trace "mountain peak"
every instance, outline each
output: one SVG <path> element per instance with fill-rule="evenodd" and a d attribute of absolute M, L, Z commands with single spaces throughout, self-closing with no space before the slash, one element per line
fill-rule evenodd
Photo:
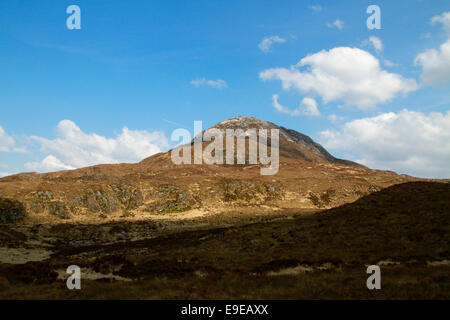
<path fill-rule="evenodd" d="M 221 121 L 211 127 L 224 131 L 226 129 L 240 129 L 244 130 L 253 129 L 279 129 L 280 147 L 280 155 L 285 157 L 305 160 L 313 162 L 338 163 L 353 166 L 363 167 L 362 166 L 351 161 L 339 159 L 334 157 L 329 153 L 323 147 L 308 136 L 294 130 L 285 128 L 277 125 L 271 122 L 265 121 L 255 117 L 243 116 L 238 116 Z"/>
<path fill-rule="evenodd" d="M 222 121 L 213 126 L 212 128 L 225 129 L 237 129 L 237 128 L 241 129 L 258 128 L 256 129 L 265 128 L 277 128 L 274 124 L 261 120 L 255 117 L 241 116 L 235 116 L 237 117 L 230 118 Z"/>

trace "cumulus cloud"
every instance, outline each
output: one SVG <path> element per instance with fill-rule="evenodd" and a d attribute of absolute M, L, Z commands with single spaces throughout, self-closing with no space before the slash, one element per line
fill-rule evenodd
<path fill-rule="evenodd" d="M 0 127 L 0 152 L 11 152 L 13 149 L 15 145 L 15 140 L 5 132 L 1 125 Z"/>
<path fill-rule="evenodd" d="M 450 32 L 450 12 L 445 12 L 441 14 L 442 15 L 432 17 L 431 22 L 433 24 L 441 23 L 443 25 L 444 29 Z"/>
<path fill-rule="evenodd" d="M 353 120 L 344 124 L 340 130 L 328 130 L 320 132 L 320 141 L 327 148 L 331 150 L 349 150 L 358 152 L 361 156 L 359 162 L 372 168 L 393 170 L 399 173 L 405 173 L 421 177 L 450 178 L 450 120 L 450 111 L 444 114 L 440 113 L 423 114 L 423 113 L 404 109 L 397 113 L 391 112 L 372 117 Z"/>
<path fill-rule="evenodd" d="M 336 28 L 340 30 L 342 30 L 344 27 L 344 22 L 342 20 L 338 19 L 337 19 L 331 23 L 327 22 L 327 27 L 332 28 Z"/>
<path fill-rule="evenodd" d="M 377 51 L 379 52 L 383 50 L 383 45 L 382 40 L 377 37 L 373 36 L 372 35 L 369 39 L 369 41 L 376 50 Z"/>
<path fill-rule="evenodd" d="M 25 163 L 25 167 L 27 170 L 41 172 L 49 172 L 54 171 L 67 170 L 76 169 L 76 167 L 69 165 L 65 164 L 60 160 L 54 156 L 53 155 L 49 155 L 42 160 L 43 161 L 37 162 L 29 162 Z"/>
<path fill-rule="evenodd" d="M 321 96 L 325 103 L 339 100 L 350 106 L 356 106 L 362 109 L 366 109 L 391 100 L 399 94 L 405 94 L 418 88 L 416 80 L 404 78 L 400 75 L 382 70 L 378 59 L 369 53 L 358 48 L 342 47 L 337 47 L 328 51 L 324 50 L 304 57 L 297 65 L 290 68 L 273 68 L 260 72 L 259 77 L 263 80 L 271 80 L 276 79 L 281 81 L 283 89 L 288 90 L 293 88 L 302 93 L 312 93 Z M 304 71 L 300 69 L 306 67 Z"/>
<path fill-rule="evenodd" d="M 441 45 L 439 50 L 433 49 L 429 49 L 417 55 L 415 59 L 415 65 L 421 66 L 423 71 L 421 77 L 423 85 L 434 85 L 445 84 L 450 82 L 450 38 L 446 42 Z"/>
<path fill-rule="evenodd" d="M 29 170 L 44 172 L 77 168 L 97 164 L 114 163 L 137 162 L 147 157 L 159 152 L 164 148 L 168 147 L 168 141 L 164 134 L 160 132 L 150 132 L 143 130 L 130 130 L 126 127 L 123 128 L 121 133 L 114 138 L 109 138 L 93 133 L 85 133 L 73 122 L 69 120 L 62 120 L 57 127 L 57 138 L 53 140 L 41 137 L 32 136 L 31 139 L 39 144 L 41 152 L 49 154 L 40 162 L 29 162 L 24 165 Z"/>
<path fill-rule="evenodd" d="M 422 73 L 421 77 L 423 85 L 442 85 L 450 83 L 450 37 L 443 43 L 438 50 L 434 49 L 428 49 L 423 52 L 418 54 L 415 59 L 415 66 L 422 66 Z M 440 23 L 450 36 L 450 12 L 445 12 L 438 16 L 434 16 L 431 20 L 432 24 Z"/>
<path fill-rule="evenodd" d="M 8 176 L 13 174 L 15 173 L 5 172 L 0 172 L 0 178 Z"/>
<path fill-rule="evenodd" d="M 205 78 L 200 78 L 202 79 L 196 79 L 191 81 L 190 83 L 196 87 L 205 86 L 203 85 L 209 86 L 215 88 L 219 88 L 219 89 L 228 87 L 227 86 L 227 83 L 223 80 L 219 79 L 215 80 L 209 80 Z"/>
<path fill-rule="evenodd" d="M 278 100 L 279 99 L 279 95 L 278 94 L 274 94 L 272 97 L 273 107 L 278 111 L 282 113 L 283 113 L 295 116 L 299 114 L 299 110 L 295 109 L 296 110 L 292 110 L 280 104 Z"/>
<path fill-rule="evenodd" d="M 15 139 L 6 133 L 4 129 L 0 125 L 0 152 L 7 152 L 22 153 L 26 153 L 28 152 L 26 148 L 27 147 L 18 147 L 17 148 Z"/>
<path fill-rule="evenodd" d="M 271 36 L 263 38 L 261 42 L 258 45 L 259 49 L 264 52 L 268 52 L 271 48 L 274 43 L 285 43 L 286 41 L 285 39 L 275 35 L 276 36 Z"/>
<path fill-rule="evenodd" d="M 310 116 L 320 116 L 320 113 L 317 106 L 317 103 L 314 98 L 304 97 L 300 105 L 300 109 L 302 114 Z"/>
<path fill-rule="evenodd" d="M 274 108 L 278 111 L 282 113 L 288 114 L 292 116 L 297 116 L 301 114 L 305 115 L 314 116 L 320 116 L 320 113 L 317 107 L 317 103 L 313 98 L 305 97 L 301 102 L 299 107 L 293 110 L 290 109 L 280 104 L 278 100 L 280 95 L 276 94 L 275 93 L 272 97 L 273 103 Z"/>

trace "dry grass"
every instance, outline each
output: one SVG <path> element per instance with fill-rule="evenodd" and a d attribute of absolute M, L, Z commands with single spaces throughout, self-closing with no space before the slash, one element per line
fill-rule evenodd
<path fill-rule="evenodd" d="M 191 223 L 175 221 L 165 224 L 158 222 L 125 223 L 121 222 L 96 225 L 79 225 L 63 224 L 51 226 L 40 226 L 36 231 L 20 225 L 0 230 L 0 242 L 22 250 L 30 240 L 37 241 L 41 238 L 46 248 L 54 252 L 50 259 L 22 264 L 0 264 L 0 298 L 29 298 L 160 299 L 301 299 L 305 298 L 380 299 L 405 299 L 450 298 L 450 265 L 429 262 L 450 261 L 450 227 L 448 223 L 450 212 L 450 184 L 415 182 L 391 187 L 341 207 L 310 214 L 286 214 L 282 220 L 249 214 L 204 217 Z M 70 263 L 105 274 L 109 273 L 135 280 L 131 282 L 83 281 L 81 291 L 71 292 L 66 289 L 63 280 L 56 280 L 55 270 L 65 269 Z M 398 263 L 382 267 L 382 291 L 369 291 L 366 287 L 366 265 L 379 263 L 381 261 L 392 261 Z M 288 268 L 315 271 L 279 276 L 267 276 Z M 68 241 L 82 241 L 72 245 Z"/>

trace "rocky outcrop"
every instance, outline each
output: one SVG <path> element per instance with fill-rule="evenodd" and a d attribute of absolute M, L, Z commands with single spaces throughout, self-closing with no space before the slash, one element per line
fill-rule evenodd
<path fill-rule="evenodd" d="M 129 210 L 135 209 L 143 204 L 143 195 L 140 190 L 128 185 L 112 185 L 111 187 L 119 201 L 124 207 L 124 209 Z"/>
<path fill-rule="evenodd" d="M 226 202 L 244 202 L 250 204 L 262 204 L 268 201 L 278 198 L 282 197 L 282 191 L 280 186 L 272 183 L 254 182 L 238 180 L 225 180 L 221 182 L 222 193 L 221 194 L 222 200 Z"/>
<path fill-rule="evenodd" d="M 187 191 L 175 185 L 162 185 L 157 188 L 155 193 L 150 196 L 150 203 L 148 203 L 145 210 L 148 212 L 161 214 L 183 212 L 193 208 L 199 205 L 201 201 L 199 197 L 193 195 Z"/>
<path fill-rule="evenodd" d="M 21 202 L 4 198 L 0 198 L 0 223 L 11 223 L 23 220 L 26 215 L 26 211 L 25 207 Z"/>
<path fill-rule="evenodd" d="M 50 202 L 48 205 L 48 209 L 49 213 L 62 219 L 67 219 L 69 218 L 69 214 L 67 209 L 63 202 L 61 201 L 53 201 L 55 202 Z"/>

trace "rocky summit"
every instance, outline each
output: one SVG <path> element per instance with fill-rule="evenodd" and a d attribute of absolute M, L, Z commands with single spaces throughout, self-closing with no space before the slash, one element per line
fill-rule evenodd
<path fill-rule="evenodd" d="M 319 144 L 314 141 L 308 136 L 291 129 L 287 129 L 281 126 L 278 126 L 273 123 L 261 120 L 254 117 L 238 116 L 220 122 L 212 127 L 222 130 L 231 129 L 235 130 L 238 129 L 246 130 L 251 129 L 278 129 L 280 133 L 280 155 L 286 157 L 320 163 L 335 163 L 358 167 L 363 167 L 361 165 L 351 161 L 339 159 L 334 157 L 329 153 Z"/>

